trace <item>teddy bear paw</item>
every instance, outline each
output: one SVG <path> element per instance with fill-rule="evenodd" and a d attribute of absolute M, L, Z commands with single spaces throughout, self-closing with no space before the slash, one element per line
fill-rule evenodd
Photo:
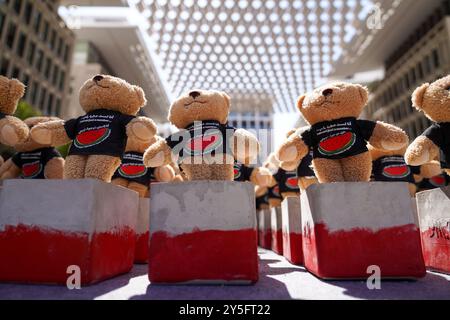
<path fill-rule="evenodd" d="M 45 128 L 33 127 L 30 132 L 31 138 L 35 141 L 40 144 L 51 144 L 52 139 L 51 136 L 51 130 Z"/>
<path fill-rule="evenodd" d="M 0 136 L 2 136 L 4 141 L 9 145 L 14 145 L 19 143 L 20 141 L 19 135 L 17 134 L 15 129 L 14 127 L 9 125 L 6 125 L 2 128 Z"/>
<path fill-rule="evenodd" d="M 291 145 L 291 146 L 279 150 L 278 155 L 277 154 L 279 160 L 287 162 L 294 161 L 297 156 L 297 149 L 295 146 Z"/>
<path fill-rule="evenodd" d="M 150 141 L 154 135 L 154 131 L 152 129 L 145 125 L 141 123 L 134 123 L 131 128 L 133 133 L 138 139 L 143 141 L 146 142 Z"/>

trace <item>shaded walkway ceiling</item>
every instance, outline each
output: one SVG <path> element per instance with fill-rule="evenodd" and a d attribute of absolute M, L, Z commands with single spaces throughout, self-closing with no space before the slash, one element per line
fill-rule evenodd
<path fill-rule="evenodd" d="M 272 105 L 275 112 L 285 112 L 294 111 L 296 98 L 302 93 L 311 89 L 322 82 L 331 68 L 331 63 L 339 58 L 343 44 L 351 40 L 356 30 L 372 10 L 373 6 L 370 0 L 275 1 L 269 0 L 238 1 L 174 0 L 129 0 L 129 5 L 136 8 L 148 23 L 145 28 L 156 44 L 156 52 L 162 60 L 162 64 L 174 97 L 191 88 L 207 88 L 224 90 L 231 94 L 234 101 L 253 101 L 253 106 L 239 106 L 244 109 L 252 109 L 261 104 Z"/>

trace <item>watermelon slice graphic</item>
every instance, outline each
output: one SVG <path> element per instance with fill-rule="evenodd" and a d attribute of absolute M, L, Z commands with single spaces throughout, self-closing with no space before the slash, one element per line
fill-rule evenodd
<path fill-rule="evenodd" d="M 22 165 L 22 172 L 23 178 L 28 179 L 32 179 L 39 175 L 42 171 L 42 164 L 38 161 L 35 162 Z"/>
<path fill-rule="evenodd" d="M 241 176 L 241 171 L 240 173 L 239 167 L 240 166 L 236 165 L 234 167 L 234 177 L 235 181 L 237 179 Z"/>
<path fill-rule="evenodd" d="M 335 155 L 340 154 L 350 149 L 354 144 L 356 140 L 356 135 L 351 132 L 346 132 L 328 138 L 323 140 L 319 144 L 318 151 L 324 155 Z"/>
<path fill-rule="evenodd" d="M 278 197 L 279 195 L 280 197 L 279 187 L 278 185 L 276 186 L 272 189 L 273 194 Z"/>
<path fill-rule="evenodd" d="M 429 181 L 433 186 L 437 187 L 441 187 L 445 186 L 446 180 L 444 176 L 440 175 L 436 176 L 435 176 L 429 179 Z"/>
<path fill-rule="evenodd" d="M 135 164 L 124 164 L 126 165 L 121 165 L 119 168 L 119 174 L 122 176 L 126 178 L 135 178 L 144 176 L 147 172 L 147 168 L 143 165 Z"/>
<path fill-rule="evenodd" d="M 108 138 L 111 132 L 112 131 L 108 128 L 105 127 L 103 128 L 88 130 L 87 130 L 77 135 L 74 141 L 75 146 L 79 148 L 85 148 L 90 147 L 94 145 L 96 145 L 102 142 Z"/>
<path fill-rule="evenodd" d="M 392 165 L 384 168 L 382 173 L 385 177 L 392 178 L 402 178 L 406 177 L 411 173 L 410 168 L 406 165 Z"/>
<path fill-rule="evenodd" d="M 222 143 L 222 135 L 218 131 L 212 132 L 201 135 L 194 137 L 188 141 L 185 148 L 188 154 L 193 155 L 197 155 L 208 154 L 217 149 Z"/>
<path fill-rule="evenodd" d="M 289 177 L 286 181 L 286 186 L 291 189 L 297 189 L 298 187 L 298 178 L 296 177 Z"/>

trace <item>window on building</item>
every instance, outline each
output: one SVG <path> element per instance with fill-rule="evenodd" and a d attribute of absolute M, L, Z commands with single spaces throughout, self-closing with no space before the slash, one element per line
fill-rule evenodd
<path fill-rule="evenodd" d="M 64 90 L 65 84 L 65 72 L 61 70 L 60 75 L 59 84 L 59 88 L 60 90 Z"/>
<path fill-rule="evenodd" d="M 13 6 L 13 8 L 16 13 L 16 14 L 20 15 L 22 3 L 22 0 L 15 0 Z"/>
<path fill-rule="evenodd" d="M 53 104 L 54 99 L 54 95 L 53 94 L 49 94 L 48 100 L 47 103 L 47 109 L 46 114 L 49 115 L 54 115 Z"/>
<path fill-rule="evenodd" d="M 28 1 L 25 6 L 23 18 L 24 22 L 28 25 L 31 21 L 32 14 L 33 10 L 33 6 L 31 1 Z"/>
<path fill-rule="evenodd" d="M 433 65 L 435 69 L 439 68 L 440 64 L 440 59 L 439 54 L 437 50 L 438 49 L 434 49 L 432 52 L 432 57 Z"/>
<path fill-rule="evenodd" d="M 11 22 L 9 24 L 6 36 L 6 45 L 10 48 L 12 49 L 14 44 L 15 37 L 17 28 L 15 24 Z"/>
<path fill-rule="evenodd" d="M 39 86 L 38 82 L 34 81 L 32 86 L 31 95 L 31 100 L 33 105 L 36 105 L 37 101 L 38 94 L 39 90 Z"/>
<path fill-rule="evenodd" d="M 68 62 L 69 52 L 69 47 L 66 43 L 64 51 L 64 55 L 63 59 L 66 64 Z"/>
<path fill-rule="evenodd" d="M 42 16 L 41 12 L 37 11 L 35 13 L 33 24 L 33 28 L 36 33 L 39 33 L 42 17 Z"/>
<path fill-rule="evenodd" d="M 416 67 L 417 76 L 419 80 L 422 80 L 424 78 L 424 74 L 423 69 L 421 62 L 419 62 Z"/>
<path fill-rule="evenodd" d="M 0 38 L 1 38 L 4 28 L 5 16 L 1 11 L 0 13 Z"/>
<path fill-rule="evenodd" d="M 52 67 L 52 63 L 50 58 L 47 58 L 46 61 L 46 65 L 44 74 L 45 78 L 49 80 L 50 78 L 50 74 Z"/>
<path fill-rule="evenodd" d="M 55 87 L 57 84 L 58 77 L 59 73 L 59 67 L 55 64 L 53 69 L 52 78 L 52 83 Z"/>
<path fill-rule="evenodd" d="M 33 62 L 36 48 L 36 44 L 34 42 L 30 41 L 28 47 L 27 56 L 27 60 L 29 65 L 33 65 Z"/>
<path fill-rule="evenodd" d="M 57 54 L 60 58 L 62 54 L 63 44 L 63 39 L 64 38 L 60 37 L 58 39 L 57 52 Z"/>
<path fill-rule="evenodd" d="M 431 59 L 429 55 L 428 55 L 424 57 L 423 62 L 425 72 L 427 75 L 431 73 Z"/>
<path fill-rule="evenodd" d="M 40 73 L 42 70 L 44 57 L 43 56 L 43 51 L 40 49 L 39 48 L 37 52 L 36 64 L 36 68 Z"/>
<path fill-rule="evenodd" d="M 56 99 L 55 108 L 55 113 L 54 111 L 55 116 L 59 117 L 61 114 L 61 99 L 59 98 Z"/>
<path fill-rule="evenodd" d="M 54 50 L 56 45 L 56 31 L 53 29 L 52 28 L 49 42 L 49 48 L 52 50 Z"/>
<path fill-rule="evenodd" d="M 45 109 L 45 103 L 47 95 L 47 91 L 46 88 L 42 88 L 41 91 L 39 103 L 39 106 L 40 110 L 44 111 Z"/>
<path fill-rule="evenodd" d="M 11 77 L 12 78 L 19 79 L 20 77 L 20 70 L 18 66 L 14 66 L 12 70 Z"/>
<path fill-rule="evenodd" d="M 4 76 L 8 76 L 9 64 L 9 60 L 5 58 L 3 58 L 0 69 L 0 74 Z"/>
<path fill-rule="evenodd" d="M 49 25 L 48 21 L 45 21 L 44 24 L 43 31 L 44 32 L 40 33 L 40 37 L 44 42 L 47 41 L 48 36 L 49 32 Z"/>
<path fill-rule="evenodd" d="M 410 83 L 413 85 L 417 82 L 416 73 L 415 75 L 415 70 L 413 67 L 409 72 Z"/>
<path fill-rule="evenodd" d="M 25 51 L 26 37 L 25 33 L 21 33 L 19 36 L 18 41 L 18 43 L 16 51 L 19 57 L 23 57 Z"/>
<path fill-rule="evenodd" d="M 403 77 L 404 83 L 406 88 L 408 89 L 410 88 L 410 84 L 408 74 L 405 74 L 404 79 Z"/>

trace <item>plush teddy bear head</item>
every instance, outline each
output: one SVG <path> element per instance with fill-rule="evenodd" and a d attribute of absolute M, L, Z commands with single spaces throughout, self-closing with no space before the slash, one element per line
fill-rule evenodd
<path fill-rule="evenodd" d="M 12 115 L 15 111 L 18 103 L 23 96 L 25 91 L 25 87 L 19 80 L 15 79 L 9 79 L 3 76 L 0 76 L 0 112 L 8 115 Z"/>
<path fill-rule="evenodd" d="M 415 90 L 412 96 L 412 103 L 415 108 L 423 112 L 431 120 L 438 123 L 445 122 L 450 122 L 450 75 L 449 75 L 436 81 L 430 84 L 426 83 Z"/>
<path fill-rule="evenodd" d="M 358 117 L 366 104 L 368 100 L 368 89 L 358 84 L 353 84 L 341 82 L 336 82 L 322 86 L 307 94 L 300 96 L 297 102 L 297 106 L 300 111 L 307 122 L 312 125 L 319 122 L 336 120 L 337 119 L 349 117 Z"/>
<path fill-rule="evenodd" d="M 162 138 L 156 135 L 155 135 L 148 141 L 144 141 L 136 139 L 129 138 L 128 137 L 126 146 L 125 151 L 132 151 L 144 153 L 147 148 L 151 145 L 162 139 Z"/>
<path fill-rule="evenodd" d="M 47 145 L 38 143 L 31 138 L 31 135 L 28 135 L 28 137 L 25 142 L 18 144 L 14 145 L 14 148 L 19 152 L 25 152 L 35 150 L 41 148 L 53 146 L 49 144 Z M 50 117 L 38 116 L 36 117 L 31 117 L 24 120 L 24 122 L 30 129 L 36 125 L 40 123 L 48 122 L 49 121 L 60 120 L 59 118 L 55 117 Z"/>
<path fill-rule="evenodd" d="M 227 122 L 230 106 L 230 98 L 226 93 L 217 91 L 193 90 L 185 93 L 173 102 L 170 108 L 169 113 L 168 120 L 179 129 L 185 128 L 189 125 L 196 121 L 214 120 L 224 124 Z"/>
<path fill-rule="evenodd" d="M 143 91 L 140 87 L 130 84 L 124 80 L 116 77 L 105 75 L 97 75 L 85 82 L 81 88 L 79 94 L 79 102 L 84 111 L 87 112 L 100 109 L 105 109 L 119 112 L 128 115 L 136 115 L 141 107 L 143 107 L 147 102 Z"/>

